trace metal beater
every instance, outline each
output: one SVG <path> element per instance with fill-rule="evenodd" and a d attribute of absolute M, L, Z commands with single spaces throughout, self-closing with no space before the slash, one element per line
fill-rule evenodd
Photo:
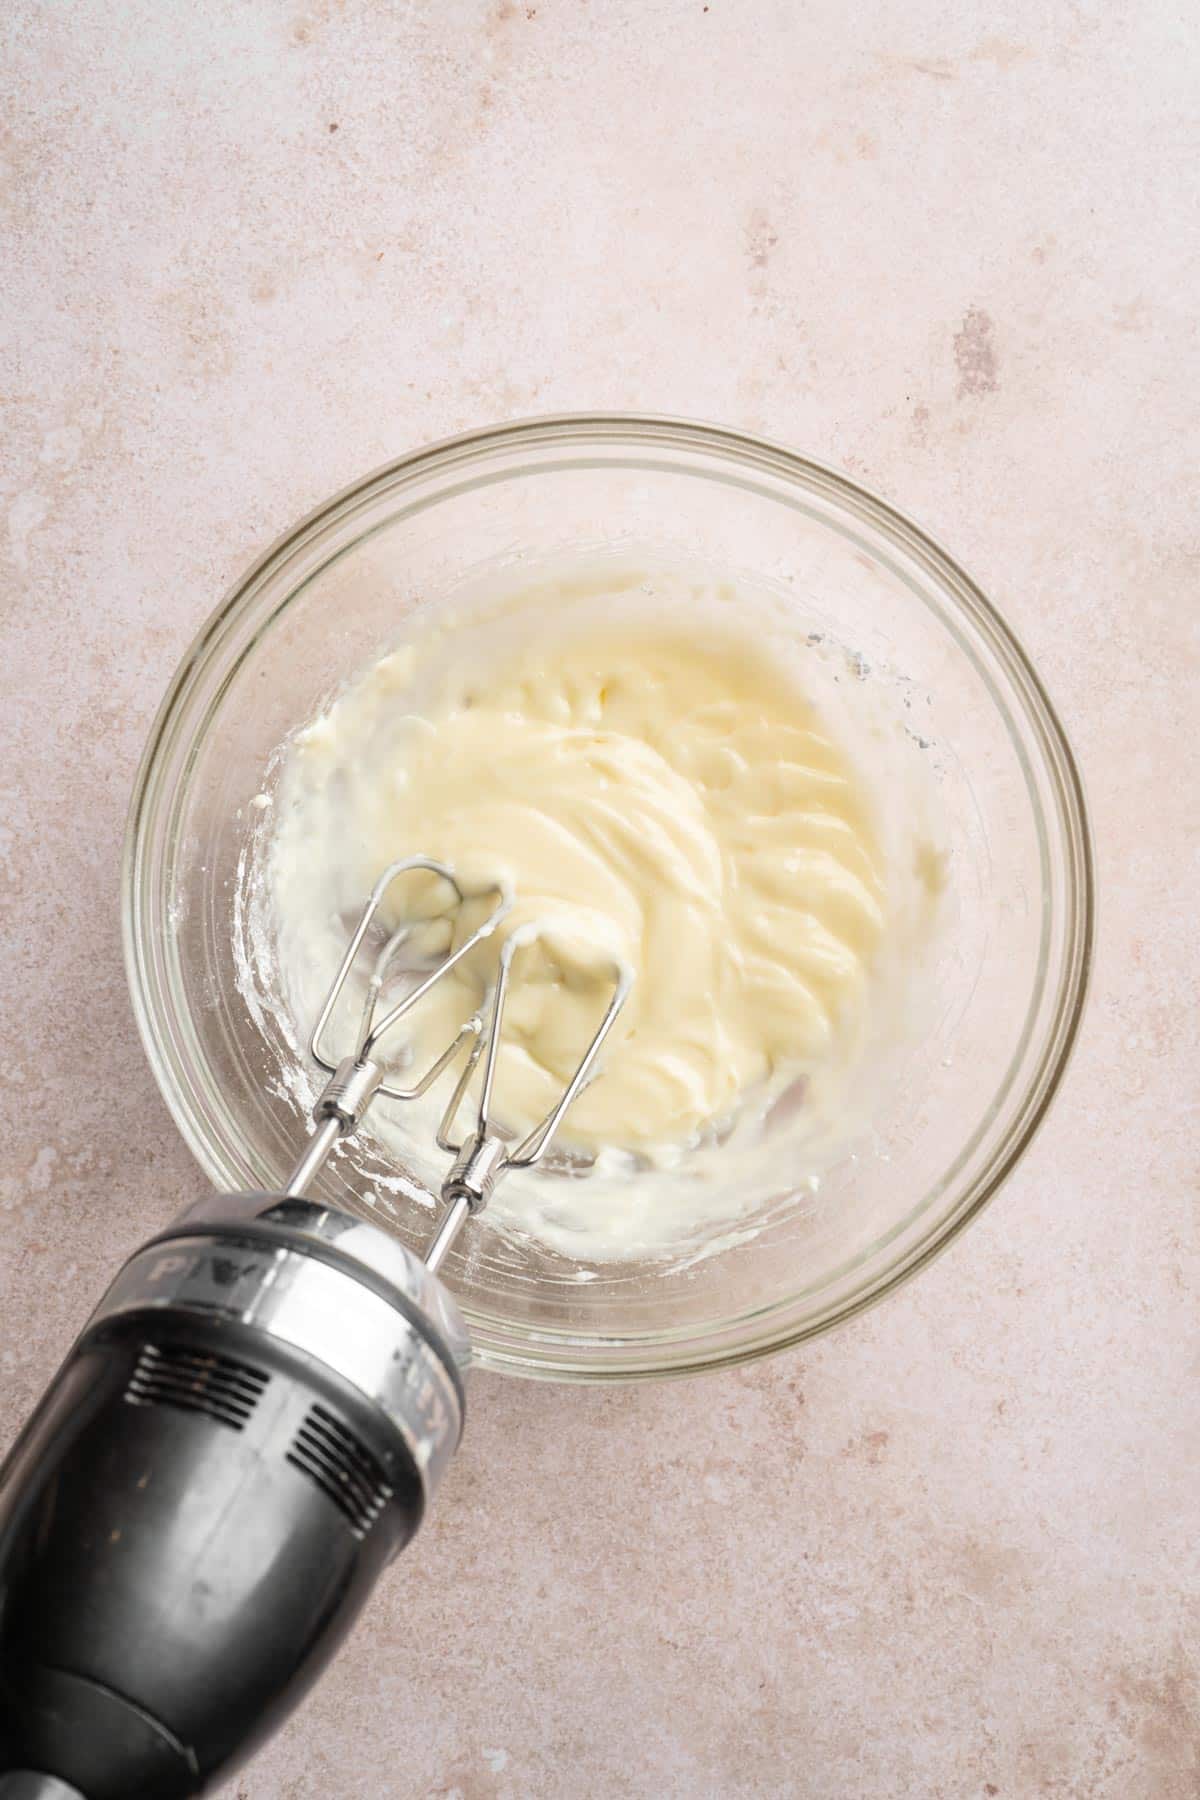
<path fill-rule="evenodd" d="M 461 1434 L 469 1340 L 456 1303 L 435 1274 L 466 1219 L 485 1205 L 500 1177 L 541 1162 L 585 1082 L 630 988 L 630 971 L 614 961 L 611 999 L 557 1103 L 519 1143 L 504 1137 L 493 1119 L 495 1073 L 514 961 L 541 933 L 525 925 L 505 939 L 490 993 L 421 1076 L 404 1086 L 382 1058 L 381 1043 L 433 987 L 495 931 L 513 904 L 503 888 L 481 924 L 430 968 L 412 970 L 409 990 L 376 1017 L 418 926 L 412 919 L 391 932 L 374 961 L 352 1053 L 333 1061 L 323 1041 L 369 931 L 397 880 L 414 871 L 443 877 L 464 906 L 467 897 L 449 866 L 418 856 L 389 866 L 374 885 L 313 1030 L 310 1052 L 331 1077 L 314 1107 L 315 1131 L 282 1191 L 211 1197 L 190 1208 L 128 1260 L 83 1331 L 0 1470 L 0 1800 L 189 1800 L 225 1778 L 288 1714 L 334 1653 L 384 1566 L 414 1535 Z M 336 1144 L 357 1129 L 376 1095 L 406 1102 L 424 1094 L 461 1054 L 464 1062 L 442 1116 L 437 1142 L 454 1159 L 440 1190 L 445 1210 L 423 1260 L 377 1228 L 305 1195 Z M 482 1059 L 473 1125 L 458 1138 L 454 1127 Z"/>
<path fill-rule="evenodd" d="M 336 1143 L 356 1129 L 375 1095 L 406 1102 L 424 1095 L 469 1042 L 471 1047 L 437 1130 L 437 1146 L 456 1158 L 440 1189 L 447 1209 L 423 1259 L 428 1270 L 439 1268 L 466 1218 L 486 1205 L 498 1179 L 509 1170 L 534 1167 L 548 1152 L 564 1115 L 586 1083 L 601 1048 L 629 992 L 632 976 L 626 964 L 613 960 L 613 992 L 601 1020 L 557 1103 L 515 1148 L 495 1132 L 492 1117 L 494 1081 L 512 965 L 517 954 L 541 936 L 537 924 L 523 926 L 504 942 L 489 1003 L 466 1019 L 452 1041 L 417 1081 L 405 1087 L 384 1079 L 384 1068 L 375 1053 L 380 1043 L 436 984 L 493 933 L 514 904 L 508 889 L 498 886 L 496 904 L 477 928 L 374 1023 L 380 997 L 416 927 L 405 922 L 392 933 L 377 956 L 369 981 L 354 1052 L 334 1063 L 322 1049 L 322 1038 L 370 929 L 392 885 L 404 874 L 419 870 L 440 877 L 454 889 L 460 907 L 467 901 L 451 867 L 421 855 L 392 863 L 375 883 L 308 1041 L 311 1057 L 332 1076 L 312 1111 L 318 1127 L 287 1182 L 287 1194 L 304 1194 Z M 456 1142 L 450 1135 L 482 1054 L 483 1072 L 474 1126 Z"/>

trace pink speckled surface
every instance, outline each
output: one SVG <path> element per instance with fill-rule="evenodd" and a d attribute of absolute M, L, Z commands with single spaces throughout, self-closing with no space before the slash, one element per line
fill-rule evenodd
<path fill-rule="evenodd" d="M 438 1512 L 311 1703 L 226 1793 L 244 1800 L 879 1797 L 895 1800 L 1188 1800 L 1200 1790 L 1200 1572 L 1198 1568 L 1197 803 L 1197 22 L 1179 4 L 792 0 L 541 0 L 527 4 L 7 0 L 0 180 L 3 923 L 0 1436 L 8 1442 L 118 1259 L 200 1185 L 146 1071 L 126 1002 L 117 931 L 118 860 L 127 794 L 150 716 L 181 651 L 234 574 L 297 515 L 365 469 L 425 439 L 508 415 L 585 406 L 677 411 L 764 431 L 844 466 L 931 525 L 992 592 L 1043 669 L 1085 766 L 1097 830 L 1103 931 L 1089 1020 L 1066 1087 L 1032 1154 L 989 1213 L 937 1265 L 882 1309 L 803 1353 L 685 1386 L 597 1392 L 475 1381 L 471 1428 Z M 52 1010 L 64 991 L 78 1008 L 66 1033 Z"/>

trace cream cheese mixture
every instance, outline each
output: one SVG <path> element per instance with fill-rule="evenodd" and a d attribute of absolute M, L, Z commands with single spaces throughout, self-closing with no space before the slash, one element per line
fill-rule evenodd
<path fill-rule="evenodd" d="M 677 1167 L 753 1113 L 759 1121 L 786 1093 L 802 1110 L 841 1090 L 874 1026 L 897 934 L 912 926 L 861 768 L 766 637 L 746 628 L 735 604 L 631 612 L 628 583 L 581 606 L 537 607 L 537 636 L 520 625 L 528 610 L 514 602 L 491 632 L 429 628 L 372 666 L 291 742 L 284 767 L 268 872 L 283 987 L 299 1019 L 310 1018 L 340 954 L 347 924 L 381 870 L 396 858 L 423 852 L 451 865 L 469 894 L 507 882 L 517 898 L 498 935 L 435 989 L 412 1018 L 414 1066 L 435 1055 L 484 995 L 502 936 L 536 920 L 549 934 L 518 957 L 496 1086 L 497 1114 L 515 1129 L 527 1128 L 551 1107 L 604 1009 L 616 956 L 636 978 L 595 1078 L 570 1111 L 559 1141 L 637 1186 L 636 1170 Z M 587 1254 L 619 1254 L 628 1240 L 620 1181 L 590 1198 Z M 499 1189 L 493 1207 L 524 1230 L 563 1221 L 561 1197 L 538 1203 L 539 1181 Z M 665 1235 L 686 1227 L 687 1202 L 677 1193 L 663 1203 Z M 445 901 L 397 883 L 393 907 Z M 655 1236 L 642 1196 L 639 1247 Z"/>

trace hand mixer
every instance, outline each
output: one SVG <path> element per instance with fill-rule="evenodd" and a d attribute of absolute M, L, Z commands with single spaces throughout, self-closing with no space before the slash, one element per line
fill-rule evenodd
<path fill-rule="evenodd" d="M 321 1672 L 358 1614 L 379 1572 L 413 1537 L 461 1435 L 469 1339 L 456 1303 L 435 1274 L 467 1217 L 483 1207 L 503 1174 L 539 1163 L 584 1084 L 630 987 L 630 971 L 614 963 L 611 999 L 555 1106 L 515 1145 L 492 1122 L 493 1089 L 513 962 L 539 931 L 521 926 L 504 941 L 491 993 L 427 1070 L 405 1087 L 380 1059 L 380 1044 L 431 988 L 497 929 L 512 900 L 501 888 L 483 922 L 376 1017 L 395 976 L 416 928 L 411 920 L 390 934 L 374 961 L 353 1053 L 331 1061 L 323 1043 L 335 1008 L 393 883 L 415 871 L 442 877 L 465 902 L 452 869 L 416 856 L 390 866 L 374 886 L 313 1031 L 309 1050 L 330 1078 L 314 1108 L 315 1130 L 282 1192 L 213 1196 L 191 1207 L 129 1259 L 96 1310 L 0 1470 L 0 1771 L 0 1800 L 171 1800 L 205 1792 L 264 1740 Z M 304 1195 L 336 1144 L 357 1128 L 375 1096 L 413 1101 L 463 1056 L 437 1137 L 454 1161 L 440 1189 L 445 1210 L 423 1260 L 380 1230 Z M 474 1124 L 457 1139 L 454 1126 L 482 1059 Z"/>

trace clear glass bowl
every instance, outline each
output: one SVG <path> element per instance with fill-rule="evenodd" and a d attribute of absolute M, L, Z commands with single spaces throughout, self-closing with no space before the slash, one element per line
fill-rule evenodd
<path fill-rule="evenodd" d="M 1058 1084 L 1081 1017 L 1093 939 L 1093 866 L 1080 777 L 1060 723 L 1030 662 L 994 609 L 954 561 L 902 515 L 841 476 L 784 449 L 734 432 L 657 418 L 575 416 L 523 422 L 460 437 L 405 457 L 335 497 L 288 533 L 237 583 L 190 648 L 159 711 L 135 786 L 124 866 L 124 939 L 134 1008 L 152 1067 L 177 1123 L 210 1179 L 222 1187 L 272 1187 L 286 1173 L 307 1126 L 281 1084 L 271 1018 L 254 1017 L 235 980 L 233 950 L 248 813 L 279 744 L 351 674 L 393 643 L 404 615 L 447 595 L 474 570 L 564 555 L 580 545 L 620 539 L 712 565 L 757 572 L 870 666 L 889 669 L 922 737 L 937 748 L 938 801 L 952 855 L 953 921 L 938 944 L 936 1010 L 864 1152 L 838 1166 L 815 1197 L 804 1187 L 755 1239 L 699 1261 L 614 1267 L 581 1285 L 561 1264 L 473 1224 L 447 1266 L 483 1365 L 528 1375 L 591 1380 L 677 1373 L 746 1360 L 828 1329 L 886 1294 L 943 1248 L 992 1196 L 1030 1140 Z M 420 1246 L 429 1238 L 429 1214 L 396 1207 L 343 1157 L 323 1173 L 318 1192 Z"/>

